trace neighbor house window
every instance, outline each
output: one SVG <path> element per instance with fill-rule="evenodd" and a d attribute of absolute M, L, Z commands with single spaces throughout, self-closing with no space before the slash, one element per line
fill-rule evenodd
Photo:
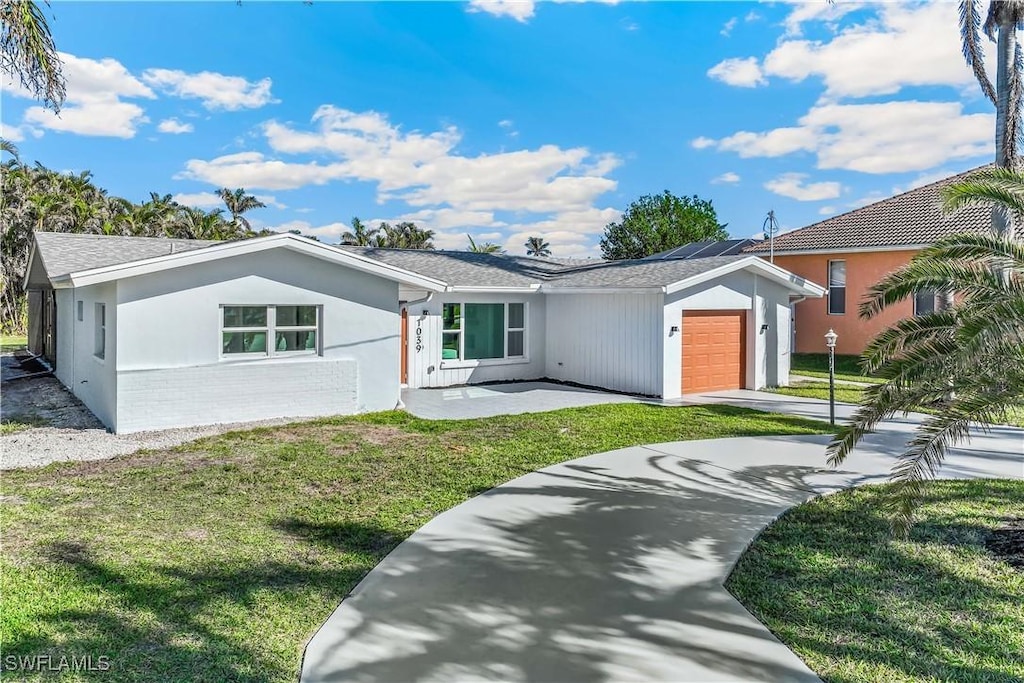
<path fill-rule="evenodd" d="M 308 305 L 287 305 L 233 306 L 222 306 L 222 354 L 227 355 L 264 355 L 316 354 L 318 350 L 317 338 L 319 331 L 319 307 Z"/>
<path fill-rule="evenodd" d="M 95 358 L 105 359 L 106 317 L 105 313 L 106 309 L 105 304 L 101 303 L 95 303 L 94 354 Z"/>
<path fill-rule="evenodd" d="M 914 315 L 923 315 L 943 310 L 945 307 L 944 293 L 933 290 L 924 290 L 915 294 L 914 301 Z"/>
<path fill-rule="evenodd" d="M 443 305 L 442 316 L 442 360 L 490 360 L 525 357 L 526 349 L 525 337 L 526 325 L 526 303 L 448 303 Z"/>
<path fill-rule="evenodd" d="M 837 315 L 845 314 L 846 306 L 846 284 L 847 280 L 846 271 L 846 260 L 830 260 L 828 263 L 828 314 Z"/>

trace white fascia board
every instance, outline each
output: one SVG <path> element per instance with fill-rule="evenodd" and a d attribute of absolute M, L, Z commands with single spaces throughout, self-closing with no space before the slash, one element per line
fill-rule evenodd
<path fill-rule="evenodd" d="M 759 274 L 775 281 L 803 295 L 814 297 L 822 297 L 826 290 L 818 285 L 797 276 L 786 270 L 768 262 L 757 256 L 750 256 L 702 273 L 673 283 L 666 287 L 666 293 L 671 294 L 740 270 L 755 270 Z"/>
<path fill-rule="evenodd" d="M 666 293 L 666 287 L 553 287 L 543 287 L 542 291 L 547 294 L 654 294 L 662 294 Z"/>
<path fill-rule="evenodd" d="M 22 282 L 22 289 L 23 291 L 28 289 L 30 274 L 31 276 L 33 262 L 37 255 L 37 247 L 35 239 L 33 237 L 31 244 L 30 252 L 25 273 Z"/>
<path fill-rule="evenodd" d="M 451 293 L 536 293 L 540 288 L 540 283 L 527 286 L 449 286 L 443 291 Z"/>
<path fill-rule="evenodd" d="M 864 253 L 898 251 L 910 251 L 921 250 L 931 245 L 928 244 L 918 244 L 914 245 L 905 245 L 883 246 L 832 248 L 821 249 L 817 248 L 781 250 L 777 248 L 773 251 L 775 256 L 798 255 L 856 253 Z M 755 255 L 767 259 L 772 255 L 769 251 L 758 251 L 756 252 L 743 252 L 751 255 Z"/>
<path fill-rule="evenodd" d="M 350 253 L 341 249 L 289 233 L 225 243 L 199 249 L 72 273 L 54 281 L 54 287 L 83 286 L 156 272 L 179 267 L 210 262 L 221 259 L 263 251 L 274 248 L 285 248 L 402 283 L 434 291 L 443 291 L 446 283 L 360 255 Z"/>

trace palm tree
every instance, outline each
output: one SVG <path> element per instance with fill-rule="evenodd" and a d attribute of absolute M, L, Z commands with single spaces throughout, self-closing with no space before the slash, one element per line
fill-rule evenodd
<path fill-rule="evenodd" d="M 432 241 L 434 234 L 432 230 L 421 229 L 412 222 L 403 222 L 393 225 L 382 221 L 375 230 L 371 242 L 371 246 L 382 248 L 434 250 Z"/>
<path fill-rule="evenodd" d="M 1021 71 L 1024 65 L 1016 30 L 1024 21 L 1024 0 L 993 0 L 989 2 L 984 21 L 982 21 L 982 0 L 962 0 L 960 8 L 960 25 L 963 51 L 967 64 L 972 68 L 982 90 L 996 107 L 995 143 L 996 147 L 995 165 L 1000 168 L 1014 168 L 1018 163 L 1017 151 L 1022 131 L 1021 116 L 1024 82 Z M 997 72 L 994 86 L 986 71 L 981 41 L 981 32 L 997 43 Z M 993 208 L 993 230 L 997 235 L 1006 236 L 1011 228 L 1001 209 Z"/>
<path fill-rule="evenodd" d="M 344 245 L 355 246 L 371 246 L 375 235 L 378 229 L 368 229 L 366 225 L 357 217 L 353 217 L 351 223 L 351 230 L 344 232 L 341 236 L 340 243 Z"/>
<path fill-rule="evenodd" d="M 17 80 L 48 108 L 58 114 L 66 96 L 66 84 L 62 74 L 62 65 L 45 16 L 38 4 L 29 0 L 0 0 L 0 70 Z"/>
<path fill-rule="evenodd" d="M 188 239 L 217 240 L 231 239 L 238 236 L 238 223 L 225 221 L 222 209 L 216 209 L 208 213 L 195 207 L 182 207 L 175 222 L 175 236 L 180 236 Z"/>
<path fill-rule="evenodd" d="M 251 226 L 243 214 L 250 210 L 258 208 L 266 208 L 265 204 L 253 195 L 247 194 L 243 187 L 232 190 L 223 187 L 215 192 L 223 200 L 228 211 L 232 217 L 232 222 L 242 227 L 247 234 L 252 232 Z"/>
<path fill-rule="evenodd" d="M 528 256 L 543 257 L 549 257 L 551 253 L 548 242 L 544 241 L 542 237 L 536 236 L 532 236 L 527 239 L 525 244 Z"/>
<path fill-rule="evenodd" d="M 925 481 L 936 473 L 948 448 L 968 438 L 975 424 L 1004 422 L 1010 407 L 1024 405 L 1024 244 L 1012 231 L 997 235 L 953 235 L 921 251 L 908 264 L 887 276 L 871 288 L 860 310 L 861 318 L 872 318 L 890 306 L 926 290 L 956 291 L 951 307 L 899 321 L 872 340 L 864 354 L 864 368 L 887 380 L 869 388 L 850 423 L 842 428 L 828 448 L 830 465 L 839 465 L 864 435 L 885 418 L 924 406 L 940 409 L 919 426 L 892 471 L 896 487 L 894 527 L 906 534 Z M 945 191 L 945 209 L 950 212 L 975 204 L 991 204 L 1019 225 L 1024 217 L 1024 173 L 997 168 L 973 177 Z"/>
<path fill-rule="evenodd" d="M 487 253 L 491 254 L 496 253 L 504 253 L 504 249 L 500 245 L 489 242 L 486 242 L 478 245 L 471 236 L 467 232 L 467 237 L 469 240 L 469 246 L 466 251 L 478 253 Z"/>

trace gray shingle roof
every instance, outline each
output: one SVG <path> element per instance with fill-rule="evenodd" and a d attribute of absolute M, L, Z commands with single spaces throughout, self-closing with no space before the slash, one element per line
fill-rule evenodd
<path fill-rule="evenodd" d="M 709 257 L 697 259 L 673 259 L 653 261 L 641 260 L 613 261 L 593 266 L 563 270 L 546 285 L 551 288 L 599 288 L 608 287 L 645 288 L 666 286 L 748 257 L 743 255 Z"/>
<path fill-rule="evenodd" d="M 88 234 L 35 232 L 37 253 L 49 278 L 54 279 L 76 272 L 208 247 L 218 243 L 214 241 L 160 238 L 111 236 Z"/>
<path fill-rule="evenodd" d="M 460 251 L 387 249 L 345 246 L 341 248 L 423 275 L 442 280 L 450 285 L 472 287 L 524 287 L 538 284 L 563 268 L 560 264 L 544 259 Z"/>
<path fill-rule="evenodd" d="M 983 232 L 991 229 L 991 217 L 989 209 L 981 207 L 968 208 L 949 218 L 941 211 L 941 191 L 979 169 L 973 169 L 866 206 L 775 237 L 774 248 L 776 252 L 854 249 L 924 245 L 958 232 Z M 746 253 L 768 253 L 770 246 L 767 240 L 744 249 Z"/>
<path fill-rule="evenodd" d="M 610 261 L 570 259 L 554 259 L 440 250 L 403 250 L 345 246 L 341 249 L 459 287 L 530 287 L 540 285 L 553 289 L 580 288 L 644 288 L 663 287 L 750 256 L 739 255 L 684 259 Z M 218 243 L 210 241 L 125 237 L 37 232 L 37 254 L 47 276 L 52 280 L 75 272 L 204 248 Z"/>

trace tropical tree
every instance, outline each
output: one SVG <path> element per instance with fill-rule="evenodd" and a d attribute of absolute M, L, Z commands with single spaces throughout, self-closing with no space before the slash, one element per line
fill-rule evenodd
<path fill-rule="evenodd" d="M 1024 63 L 1017 33 L 1024 20 L 1024 0 L 991 0 L 982 20 L 984 2 L 980 0 L 960 0 L 960 24 L 963 52 L 967 63 L 972 69 L 984 94 L 992 101 L 996 109 L 995 143 L 996 149 L 995 166 L 1001 168 L 1013 169 L 1019 162 L 1018 151 L 1023 130 L 1021 116 L 1024 101 L 1024 84 L 1022 74 Z M 982 32 L 996 44 L 996 77 L 994 86 L 985 68 L 981 36 Z M 996 234 L 1006 236 L 1010 230 L 1010 224 L 1004 212 L 997 205 L 993 211 L 993 229 Z"/>
<path fill-rule="evenodd" d="M 355 246 L 371 246 L 378 229 L 370 229 L 357 217 L 353 217 L 351 223 L 351 230 L 344 232 L 341 236 L 340 243 L 344 245 Z"/>
<path fill-rule="evenodd" d="M 485 242 L 481 244 L 477 244 L 474 240 L 472 236 L 467 233 L 467 237 L 469 241 L 469 245 L 466 251 L 478 253 L 504 253 L 505 251 L 500 245 L 489 242 Z"/>
<path fill-rule="evenodd" d="M 719 223 L 712 203 L 697 196 L 677 197 L 666 189 L 661 195 L 644 195 L 627 207 L 620 221 L 608 224 L 600 244 L 603 257 L 610 260 L 638 259 L 691 242 L 709 240 L 722 240 L 728 237 L 724 224 Z"/>
<path fill-rule="evenodd" d="M 547 257 L 551 255 L 550 246 L 542 237 L 534 236 L 530 236 L 525 244 L 528 256 Z"/>
<path fill-rule="evenodd" d="M 1024 242 L 1012 232 L 995 235 L 960 234 L 944 239 L 918 253 L 910 262 L 873 285 L 860 308 L 860 317 L 869 318 L 923 290 L 956 291 L 949 308 L 901 320 L 880 334 L 868 345 L 863 360 L 865 369 L 887 380 L 868 389 L 850 423 L 842 428 L 828 448 L 829 464 L 840 465 L 861 438 L 882 420 L 894 414 L 928 406 L 938 409 L 919 426 L 892 471 L 897 484 L 894 505 L 896 530 L 907 533 L 925 480 L 935 475 L 949 447 L 967 439 L 978 424 L 1005 422 L 1010 407 L 1024 405 Z M 1011 225 L 1024 222 L 1024 173 L 997 168 L 983 172 L 949 188 L 944 195 L 945 209 L 952 213 L 969 205 L 992 204 L 1007 216 Z"/>
<path fill-rule="evenodd" d="M 224 202 L 233 223 L 241 227 L 247 233 L 252 232 L 251 225 L 243 214 L 253 209 L 266 207 L 267 205 L 253 195 L 247 194 L 243 187 L 232 190 L 223 187 L 215 192 Z"/>
<path fill-rule="evenodd" d="M 17 81 L 45 106 L 58 114 L 66 96 L 66 84 L 62 74 L 62 64 L 43 11 L 38 3 L 27 0 L 0 0 L 0 70 Z"/>
<path fill-rule="evenodd" d="M 422 229 L 411 222 L 403 222 L 393 225 L 382 221 L 375 230 L 370 246 L 382 248 L 409 249 L 419 249 L 430 250 L 434 249 L 433 241 L 434 231 Z"/>

